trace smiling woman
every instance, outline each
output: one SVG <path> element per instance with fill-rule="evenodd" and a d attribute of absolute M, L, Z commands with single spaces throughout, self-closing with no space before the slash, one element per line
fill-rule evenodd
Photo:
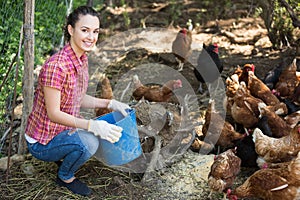
<path fill-rule="evenodd" d="M 36 89 L 32 111 L 29 116 L 25 134 L 29 152 L 35 157 L 41 160 L 51 162 L 56 162 L 59 166 L 56 184 L 66 187 L 74 193 L 86 196 L 91 195 L 91 189 L 85 184 L 75 178 L 75 172 L 89 159 L 94 155 L 98 148 L 99 142 L 99 137 L 112 143 L 117 142 L 121 136 L 122 128 L 102 120 L 84 119 L 80 117 L 80 107 L 93 108 L 108 108 L 126 115 L 125 109 L 130 109 L 128 105 L 115 100 L 105 99 L 100 99 L 86 94 L 89 76 L 88 73 L 88 59 L 86 53 L 92 50 L 98 39 L 100 23 L 98 13 L 90 7 L 82 6 L 76 9 L 68 16 L 67 23 L 65 27 L 66 44 L 62 49 L 47 60 L 41 69 L 38 80 L 38 85 Z"/>
<path fill-rule="evenodd" d="M 87 15 L 82 15 L 80 21 L 77 22 L 75 27 L 74 27 L 70 24 L 68 24 L 67 29 L 66 29 L 70 35 L 70 43 L 77 56 L 78 57 L 82 57 L 81 56 L 84 52 L 92 50 L 98 38 L 100 23 L 99 19 L 97 16 Z"/>

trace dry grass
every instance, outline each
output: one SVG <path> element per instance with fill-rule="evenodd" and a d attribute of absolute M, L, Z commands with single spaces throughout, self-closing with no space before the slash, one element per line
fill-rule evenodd
<path fill-rule="evenodd" d="M 57 167 L 55 163 L 46 162 L 40 161 L 28 155 L 23 163 L 17 163 L 11 167 L 9 179 L 8 183 L 6 183 L 6 172 L 0 172 L 0 199 L 14 200 L 23 199 L 21 200 L 30 199 L 43 199 L 47 200 L 58 199 L 141 199 L 148 189 L 141 184 L 132 174 L 127 174 L 102 165 L 100 162 L 94 159 L 89 160 L 85 165 L 80 168 L 76 175 L 79 179 L 88 184 L 93 191 L 93 194 L 89 197 L 84 197 L 74 194 L 65 188 L 57 186 L 55 182 Z"/>

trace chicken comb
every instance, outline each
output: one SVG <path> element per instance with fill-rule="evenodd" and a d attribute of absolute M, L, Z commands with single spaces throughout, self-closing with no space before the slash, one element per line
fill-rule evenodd
<path fill-rule="evenodd" d="M 255 65 L 253 64 L 248 64 L 250 63 L 246 64 L 245 64 L 243 68 L 250 68 L 253 73 L 255 70 Z"/>
<path fill-rule="evenodd" d="M 212 45 L 214 46 L 214 50 L 213 51 L 218 54 L 219 53 L 218 49 L 218 45 L 219 44 L 215 43 Z"/>
<path fill-rule="evenodd" d="M 251 69 L 253 73 L 255 70 L 255 65 L 253 64 L 251 64 Z"/>
<path fill-rule="evenodd" d="M 179 32 L 185 35 L 187 34 L 187 29 L 186 28 L 182 28 Z"/>

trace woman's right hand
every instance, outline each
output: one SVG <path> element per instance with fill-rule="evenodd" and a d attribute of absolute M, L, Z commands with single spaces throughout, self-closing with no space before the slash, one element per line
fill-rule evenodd
<path fill-rule="evenodd" d="M 95 136 L 100 136 L 101 138 L 106 140 L 112 143 L 118 142 L 120 138 L 122 135 L 122 127 L 117 126 L 109 123 L 103 120 L 93 120 L 91 119 L 89 120 L 88 131 L 93 132 Z"/>

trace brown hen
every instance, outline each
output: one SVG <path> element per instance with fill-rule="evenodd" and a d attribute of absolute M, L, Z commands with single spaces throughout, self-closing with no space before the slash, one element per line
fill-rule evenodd
<path fill-rule="evenodd" d="M 243 134 L 241 134 L 235 131 L 234 127 L 227 121 L 225 121 L 225 116 L 222 116 L 219 112 L 215 110 L 215 101 L 211 99 L 210 99 L 207 111 L 205 117 L 205 122 L 202 128 L 202 132 L 205 137 L 205 141 L 209 143 L 214 143 L 218 146 L 225 149 L 230 148 L 234 146 L 234 142 L 238 140 L 242 139 L 246 136 Z"/>
<path fill-rule="evenodd" d="M 296 125 L 300 123 L 300 110 L 298 111 L 297 111 L 286 116 L 284 118 L 285 121 L 290 128 L 294 128 Z"/>
<path fill-rule="evenodd" d="M 265 84 L 257 77 L 256 77 L 252 71 L 249 71 L 248 74 L 248 88 L 250 91 L 250 92 L 254 97 L 259 98 L 264 101 L 267 105 L 273 106 L 279 104 L 280 104 L 280 102 L 279 100 Z M 286 105 L 283 109 L 287 112 L 287 108 Z M 284 105 L 286 104 L 281 104 Z M 286 114 L 285 112 L 284 114 Z"/>
<path fill-rule="evenodd" d="M 300 153 L 298 153 L 297 158 L 289 163 L 287 164 L 281 165 L 271 169 L 262 169 L 257 171 L 253 174 L 241 185 L 232 191 L 229 195 L 229 199 L 234 200 L 241 198 L 253 197 L 258 198 L 265 200 L 285 200 L 283 199 L 292 200 L 299 200 L 300 198 Z"/>
<path fill-rule="evenodd" d="M 299 79 L 299 83 L 297 87 L 295 88 L 294 93 L 291 97 L 291 101 L 293 101 L 296 105 L 300 105 L 300 81 Z"/>
<path fill-rule="evenodd" d="M 265 104 L 260 103 L 259 102 L 258 107 L 260 113 L 260 117 L 265 116 L 267 116 L 267 122 L 271 130 L 273 138 L 274 137 L 279 138 L 287 135 L 290 133 L 291 129 L 288 125 L 284 120 L 283 118 L 282 118 L 272 110 L 272 107 L 265 106 L 267 105 Z"/>
<path fill-rule="evenodd" d="M 297 67 L 296 63 L 297 59 L 294 59 L 292 63 L 283 70 L 279 77 L 279 81 L 277 82 L 275 86 L 275 90 L 279 93 L 281 97 L 286 98 L 291 97 L 294 93 L 295 89 L 299 83 L 299 80 L 297 76 Z"/>
<path fill-rule="evenodd" d="M 241 82 L 237 91 L 234 97 L 233 98 L 233 104 L 231 108 L 231 113 L 232 117 L 237 123 L 241 124 L 246 128 L 250 128 L 256 125 L 258 121 L 259 112 L 258 107 L 258 103 L 263 103 L 263 101 L 259 99 L 252 96 L 246 86 L 244 82 Z"/>
<path fill-rule="evenodd" d="M 101 79 L 101 84 L 97 86 L 100 86 L 100 95 L 96 96 L 99 98 L 108 99 L 112 99 L 113 97 L 113 91 L 110 82 L 110 80 L 104 75 Z M 110 112 L 112 112 L 112 110 L 107 108 L 96 108 L 95 110 L 96 116 L 101 116 Z"/>
<path fill-rule="evenodd" d="M 245 64 L 242 69 L 238 66 L 239 67 L 235 70 L 234 74 L 237 74 L 239 78 L 239 82 L 243 82 L 242 81 L 246 83 L 247 86 L 248 84 L 248 72 L 251 71 L 254 73 L 255 69 L 255 66 L 252 64 Z"/>
<path fill-rule="evenodd" d="M 225 82 L 226 84 L 226 96 L 229 97 L 233 97 L 236 93 L 239 87 L 239 79 L 238 74 L 234 74 L 229 77 L 228 76 Z"/>
<path fill-rule="evenodd" d="M 228 149 L 228 150 L 216 156 L 211 168 L 210 172 L 208 176 L 208 184 L 211 190 L 211 192 L 209 196 L 211 196 L 213 191 L 218 192 L 223 192 L 224 196 L 224 199 L 226 199 L 226 195 L 227 189 L 229 189 L 233 184 L 236 177 L 240 171 L 241 159 L 235 155 L 236 151 L 235 149 Z"/>
<path fill-rule="evenodd" d="M 289 161 L 295 157 L 300 150 L 300 125 L 297 125 L 290 133 L 290 134 L 281 138 L 275 138 L 264 135 L 260 129 L 256 128 L 253 133 L 253 140 L 255 144 L 255 149 L 259 157 L 266 162 L 282 162 Z"/>
<path fill-rule="evenodd" d="M 184 63 L 186 62 L 191 53 L 192 34 L 191 31 L 188 30 L 184 28 L 178 32 L 176 37 L 172 44 L 172 52 L 175 56 L 179 64 L 178 69 L 179 67 L 178 71 L 182 71 Z"/>
<path fill-rule="evenodd" d="M 180 79 L 167 81 L 164 85 L 160 86 L 160 85 L 147 86 L 142 84 L 137 75 L 134 75 L 133 78 L 134 90 L 132 95 L 134 99 L 138 101 L 139 100 L 143 98 L 148 101 L 153 102 L 169 102 L 174 93 L 173 92 L 174 90 L 182 87 L 182 83 Z"/>

